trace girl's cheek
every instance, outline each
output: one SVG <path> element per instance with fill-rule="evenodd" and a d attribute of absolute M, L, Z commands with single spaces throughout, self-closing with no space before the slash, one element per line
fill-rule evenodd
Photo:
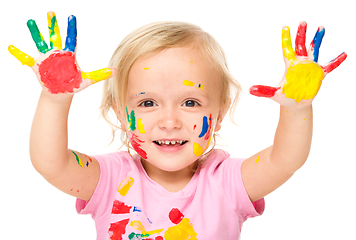
<path fill-rule="evenodd" d="M 193 153 L 198 157 L 202 155 L 208 148 L 209 147 L 212 136 L 212 134 L 214 130 L 214 122 L 212 117 L 210 113 L 209 116 L 203 116 L 202 121 L 202 123 L 196 124 L 193 127 L 193 134 L 197 136 L 196 140 L 193 145 Z"/>
<path fill-rule="evenodd" d="M 142 148 L 142 145 L 146 142 L 139 138 L 139 134 L 137 133 L 144 134 L 147 132 L 144 130 L 144 126 L 141 118 L 137 119 L 134 110 L 129 111 L 127 107 L 126 108 L 127 119 L 128 125 L 128 130 L 129 140 L 132 146 L 139 155 L 145 159 L 147 159 L 147 155 L 146 151 Z"/>

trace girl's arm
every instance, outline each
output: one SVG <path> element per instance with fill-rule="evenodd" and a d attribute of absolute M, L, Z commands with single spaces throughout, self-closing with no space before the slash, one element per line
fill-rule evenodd
<path fill-rule="evenodd" d="M 289 179 L 306 161 L 310 150 L 312 137 L 313 121 L 312 102 L 319 90 L 321 83 L 325 76 L 341 64 L 346 58 L 346 53 L 343 53 L 335 59 L 322 67 L 317 63 L 319 48 L 325 31 L 323 27 L 319 28 L 312 42 L 308 51 L 306 51 L 305 44 L 306 22 L 301 22 L 298 29 L 296 40 L 296 52 L 292 48 L 289 27 L 284 27 L 282 31 L 282 41 L 283 53 L 286 66 L 286 70 L 281 82 L 277 87 L 271 87 L 258 85 L 251 87 L 250 93 L 257 96 L 271 98 L 280 104 L 280 118 L 276 131 L 273 145 L 266 149 L 245 160 L 242 165 L 241 172 L 243 181 L 248 194 L 252 202 L 260 199 L 276 189 Z"/>
<path fill-rule="evenodd" d="M 59 189 L 71 195 L 87 201 L 91 198 L 99 179 L 100 171 L 98 162 L 93 158 L 68 149 L 68 139 L 67 122 L 69 110 L 74 93 L 78 92 L 99 81 L 112 77 L 115 73 L 115 69 L 108 68 L 86 73 L 81 71 L 76 62 L 75 55 L 77 35 L 76 20 L 75 16 L 70 16 L 68 20 L 68 27 L 65 48 L 62 49 L 62 45 L 58 26 L 54 12 L 48 12 L 48 20 L 50 35 L 50 48 L 45 42 L 37 27 L 35 21 L 29 20 L 27 24 L 31 33 L 33 39 L 40 53 L 39 57 L 36 60 L 19 50 L 13 46 L 9 46 L 9 50 L 21 63 L 30 66 L 35 73 L 42 87 L 42 92 L 40 96 L 36 112 L 33 121 L 30 139 L 30 152 L 31 160 L 35 168 L 46 180 Z"/>

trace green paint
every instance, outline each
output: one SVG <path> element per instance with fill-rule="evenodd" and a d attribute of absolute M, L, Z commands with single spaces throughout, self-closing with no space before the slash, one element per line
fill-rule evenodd
<path fill-rule="evenodd" d="M 27 23 L 27 25 L 31 33 L 32 38 L 35 43 L 37 48 L 39 51 L 40 52 L 44 54 L 45 53 L 49 51 L 48 46 L 44 40 L 43 37 L 40 32 L 35 21 L 31 19 Z"/>
<path fill-rule="evenodd" d="M 146 238 L 150 236 L 150 234 L 136 234 L 133 232 L 128 236 L 130 240 L 133 239 L 141 239 Z"/>
<path fill-rule="evenodd" d="M 49 27 L 49 35 L 51 40 L 53 38 L 51 37 L 55 35 L 55 27 L 57 22 L 56 20 L 56 16 L 53 16 L 51 20 L 51 25 Z M 53 43 L 54 42 L 50 41 L 50 49 L 53 49 Z"/>
<path fill-rule="evenodd" d="M 127 117 L 129 128 L 130 130 L 134 131 L 136 128 L 136 123 L 135 114 L 133 110 L 129 113 L 131 114 L 129 115 L 127 107 L 126 108 Z"/>
<path fill-rule="evenodd" d="M 75 152 L 71 150 L 71 151 L 75 156 L 78 163 L 81 167 L 85 167 L 84 166 L 81 160 Z"/>

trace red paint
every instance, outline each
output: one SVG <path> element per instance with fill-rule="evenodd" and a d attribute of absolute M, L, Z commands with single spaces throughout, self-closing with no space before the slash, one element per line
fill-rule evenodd
<path fill-rule="evenodd" d="M 73 52 L 61 51 L 56 51 L 46 59 L 40 63 L 39 68 L 39 73 L 41 77 L 41 80 L 46 88 L 52 93 L 56 94 L 59 93 L 64 93 L 68 92 L 72 93 L 75 88 L 79 88 L 82 81 L 82 75 L 75 62 L 75 56 Z"/>
<path fill-rule="evenodd" d="M 147 159 L 147 154 L 142 148 L 141 150 L 141 146 L 140 143 L 144 143 L 144 141 L 140 140 L 137 135 L 136 135 L 131 132 L 130 133 L 131 137 L 130 140 L 131 138 L 131 143 L 133 147 L 138 154 L 145 159 Z"/>
<path fill-rule="evenodd" d="M 279 89 L 280 89 L 280 87 L 276 88 L 277 87 L 272 87 L 260 85 L 255 85 L 250 88 L 250 94 L 254 95 L 255 96 L 261 97 L 265 97 L 269 98 L 274 96 L 276 91 Z"/>
<path fill-rule="evenodd" d="M 212 125 L 212 117 L 210 113 L 209 120 L 209 127 L 204 139 L 207 140 L 210 138 Z"/>
<path fill-rule="evenodd" d="M 198 125 L 194 125 L 193 130 L 195 130 L 197 126 Z"/>
<path fill-rule="evenodd" d="M 172 223 L 177 224 L 179 224 L 184 217 L 184 215 L 178 210 L 180 209 L 174 208 L 170 211 L 169 215 L 169 219 L 170 219 Z"/>
<path fill-rule="evenodd" d="M 112 213 L 113 214 L 119 214 L 130 213 L 130 208 L 131 210 L 132 206 L 128 206 L 124 203 L 118 200 L 115 200 L 113 204 Z"/>
<path fill-rule="evenodd" d="M 126 225 L 128 224 L 129 220 L 130 219 L 125 219 L 123 220 L 115 223 L 111 223 L 108 231 L 110 239 L 111 240 L 122 240 L 122 235 L 125 234 L 126 230 Z"/>
<path fill-rule="evenodd" d="M 339 66 L 347 57 L 347 55 L 344 51 L 344 53 L 340 54 L 338 57 L 331 61 L 329 63 L 322 67 L 322 69 L 325 71 L 323 72 L 329 73 Z"/>
<path fill-rule="evenodd" d="M 154 239 L 157 240 L 163 240 L 165 239 L 161 236 L 158 236 Z"/>
<path fill-rule="evenodd" d="M 307 51 L 305 45 L 306 32 L 307 24 L 306 22 L 301 22 L 299 25 L 296 38 L 295 41 L 296 50 L 296 54 L 299 56 L 307 56 Z"/>

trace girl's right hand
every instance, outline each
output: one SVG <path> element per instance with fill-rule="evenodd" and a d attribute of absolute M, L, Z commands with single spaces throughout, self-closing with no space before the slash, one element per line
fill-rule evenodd
<path fill-rule="evenodd" d="M 77 38 L 76 17 L 72 15 L 68 19 L 67 37 L 64 50 L 62 48 L 62 44 L 58 25 L 54 12 L 48 12 L 47 16 L 50 39 L 50 48 L 45 42 L 34 20 L 29 20 L 27 24 L 40 55 L 36 60 L 10 44 L 9 48 L 8 48 L 11 54 L 17 58 L 23 65 L 26 65 L 32 68 L 36 75 L 45 92 L 52 94 L 73 94 L 80 91 L 89 86 L 102 80 L 107 79 L 115 75 L 116 71 L 115 68 L 104 68 L 96 71 L 88 72 L 82 72 L 76 61 L 76 44 Z"/>

